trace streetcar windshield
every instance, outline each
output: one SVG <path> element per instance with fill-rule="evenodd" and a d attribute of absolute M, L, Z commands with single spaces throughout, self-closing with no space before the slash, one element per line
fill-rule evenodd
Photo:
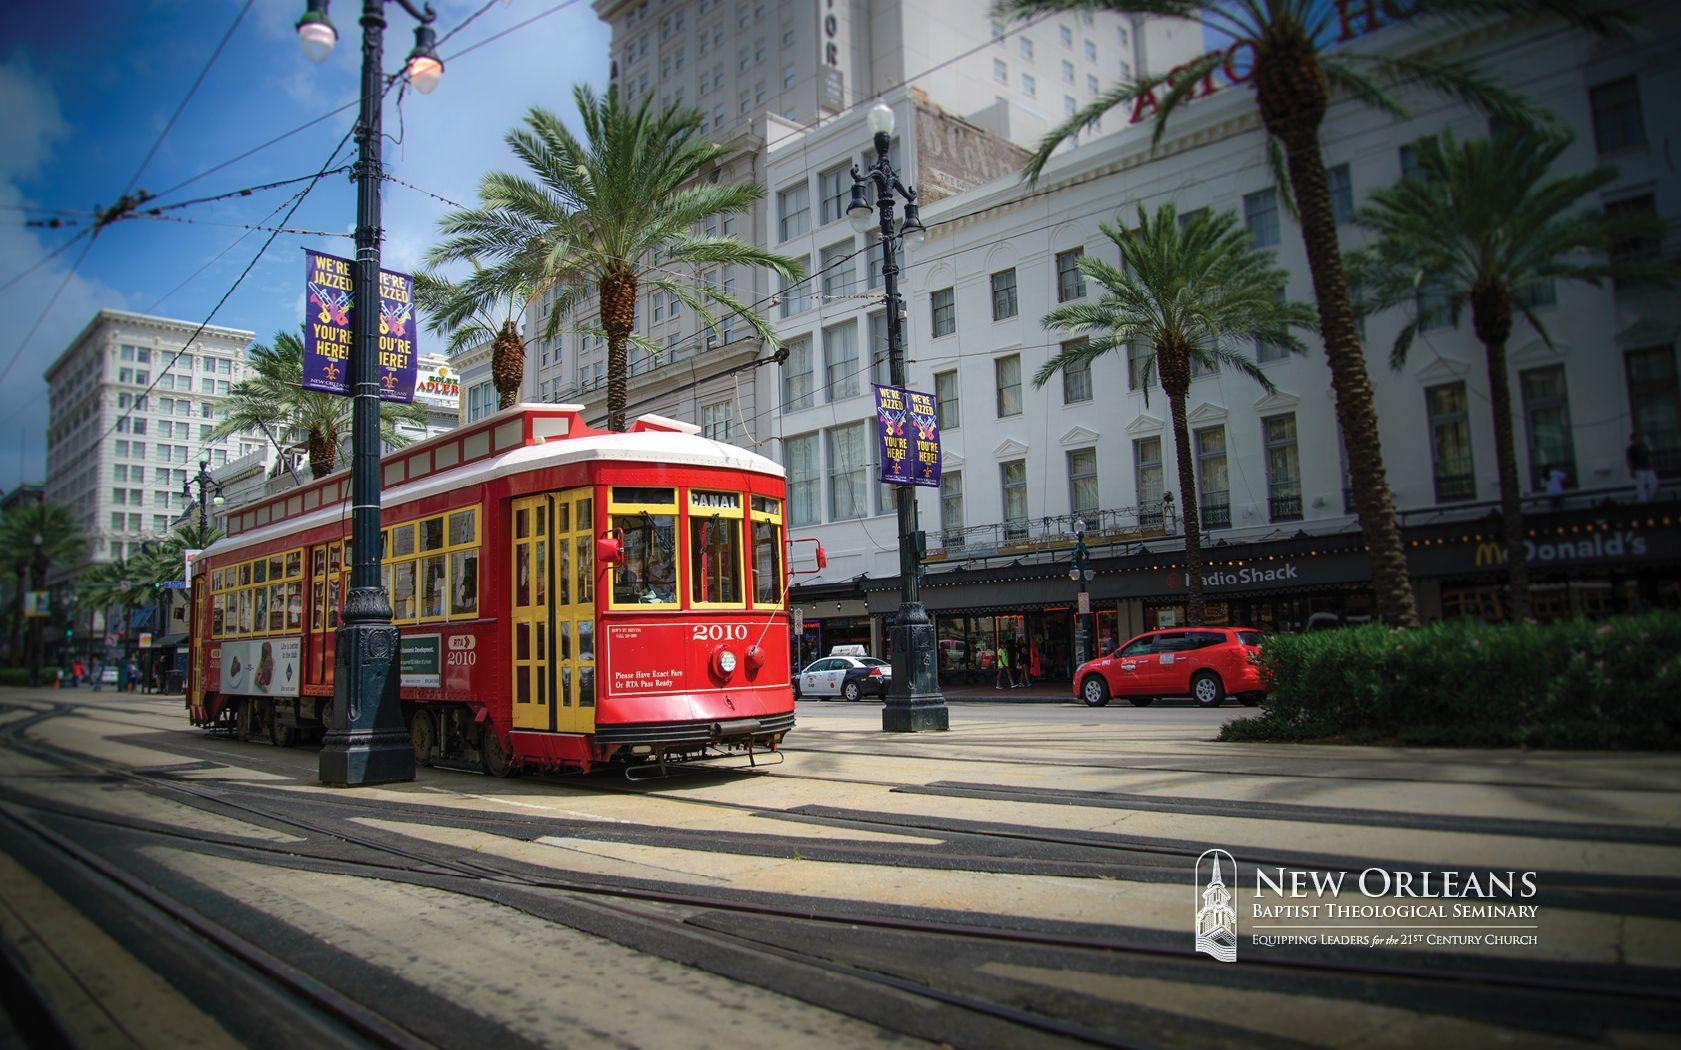
<path fill-rule="evenodd" d="M 676 519 L 674 515 L 638 512 L 613 515 L 613 525 L 623 538 L 624 560 L 615 573 L 614 598 L 616 603 L 676 603 Z"/>

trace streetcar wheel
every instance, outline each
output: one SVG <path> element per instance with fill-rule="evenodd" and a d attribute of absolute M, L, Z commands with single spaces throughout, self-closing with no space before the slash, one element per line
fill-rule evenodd
<path fill-rule="evenodd" d="M 333 700 L 327 699 L 320 702 L 317 716 L 322 725 L 323 733 L 331 730 L 334 710 Z"/>
<path fill-rule="evenodd" d="M 842 688 L 842 696 L 849 701 L 856 701 L 860 699 L 861 695 L 861 689 L 859 684 L 856 680 L 845 682 Z"/>
<path fill-rule="evenodd" d="M 1100 675 L 1089 675 L 1083 681 L 1081 687 L 1081 698 L 1088 707 L 1102 707 L 1107 705 L 1111 698 L 1110 689 L 1105 679 Z"/>
<path fill-rule="evenodd" d="M 414 751 L 417 766 L 431 766 L 435 740 L 434 726 L 431 714 L 422 710 L 416 712 L 410 724 L 411 743 Z"/>
<path fill-rule="evenodd" d="M 242 742 L 248 742 L 253 734 L 255 710 L 253 704 L 247 700 L 242 699 L 234 701 L 236 706 L 235 721 L 235 738 Z"/>
<path fill-rule="evenodd" d="M 295 744 L 298 732 L 296 727 L 282 727 L 277 713 L 271 709 L 271 718 L 269 728 L 269 739 L 274 746 L 288 748 Z"/>
<path fill-rule="evenodd" d="M 1200 705 L 1208 708 L 1217 707 L 1225 700 L 1225 693 L 1221 682 L 1217 675 L 1207 671 L 1196 674 L 1191 683 L 1192 698 Z"/>
<path fill-rule="evenodd" d="M 481 763 L 484 772 L 496 778 L 506 778 L 510 773 L 510 765 L 509 756 L 496 731 L 488 725 L 484 729 L 481 747 Z"/>
<path fill-rule="evenodd" d="M 1150 706 L 1154 701 L 1155 697 L 1145 696 L 1128 697 L 1130 703 L 1134 706 L 1142 708 Z"/>

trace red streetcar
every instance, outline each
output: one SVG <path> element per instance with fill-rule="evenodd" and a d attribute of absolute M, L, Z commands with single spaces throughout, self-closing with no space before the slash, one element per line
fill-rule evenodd
<path fill-rule="evenodd" d="M 519 767 L 588 771 L 606 764 L 654 765 L 775 749 L 794 722 L 787 626 L 783 467 L 756 453 L 700 437 L 695 426 L 655 416 L 642 416 L 623 434 L 591 429 L 574 405 L 524 405 L 384 457 L 382 467 L 383 580 L 401 636 L 400 693 L 418 762 L 476 766 L 499 777 Z M 332 720 L 335 628 L 350 574 L 349 474 L 344 471 L 230 513 L 228 534 L 193 562 L 191 662 L 187 703 L 193 724 L 286 745 Z"/>

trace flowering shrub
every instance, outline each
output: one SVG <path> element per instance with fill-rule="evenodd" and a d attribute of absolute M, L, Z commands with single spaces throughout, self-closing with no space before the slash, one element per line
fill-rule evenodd
<path fill-rule="evenodd" d="M 1260 657 L 1271 683 L 1264 713 L 1223 726 L 1222 740 L 1323 740 L 1441 745 L 1675 749 L 1681 746 L 1681 613 L 1658 613 L 1603 622 L 1574 621 L 1548 625 L 1487 625 L 1464 621 L 1444 622 L 1405 632 L 1374 625 L 1269 639 Z"/>

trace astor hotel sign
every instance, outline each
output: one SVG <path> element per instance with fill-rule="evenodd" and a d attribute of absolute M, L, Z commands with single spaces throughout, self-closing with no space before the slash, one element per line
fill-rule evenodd
<path fill-rule="evenodd" d="M 1338 30 L 1335 42 L 1341 44 L 1410 17 L 1417 8 L 1416 0 L 1334 0 L 1333 6 Z M 1254 40 L 1237 40 L 1225 50 L 1223 61 L 1204 76 L 1199 84 L 1184 97 L 1186 102 L 1212 95 L 1224 84 L 1234 85 L 1247 83 L 1253 76 L 1256 52 Z M 1169 71 L 1164 81 L 1151 90 L 1142 92 L 1135 98 L 1129 120 L 1133 124 L 1158 115 L 1161 101 L 1177 86 L 1178 78 L 1191 63 L 1187 63 Z"/>

